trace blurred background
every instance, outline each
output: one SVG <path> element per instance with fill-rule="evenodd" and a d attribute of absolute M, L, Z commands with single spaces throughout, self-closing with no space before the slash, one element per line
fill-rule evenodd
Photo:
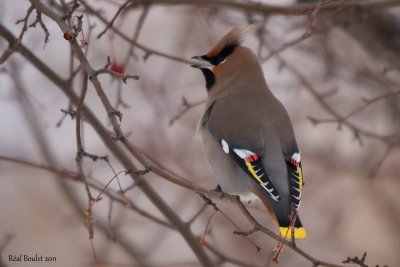
<path fill-rule="evenodd" d="M 77 16 L 83 14 L 83 28 L 78 37 L 92 67 L 97 70 L 104 67 L 109 55 L 113 70 L 140 76 L 139 80 L 128 79 L 126 84 L 118 78 L 106 74 L 97 76 L 113 106 L 123 114 L 121 125 L 129 142 L 164 168 L 184 178 L 192 184 L 205 189 L 215 189 L 216 181 L 202 151 L 201 142 L 196 134 L 196 125 L 204 107 L 206 92 L 202 74 L 187 63 L 192 56 L 205 54 L 224 34 L 236 26 L 259 23 L 259 30 L 247 36 L 244 45 L 250 47 L 259 57 L 270 89 L 285 106 L 292 120 L 302 155 L 305 186 L 300 214 L 309 234 L 306 239 L 297 241 L 298 246 L 317 259 L 339 264 L 348 257 L 360 257 L 367 251 L 366 263 L 370 266 L 400 266 L 400 148 L 400 5 L 392 1 L 257 1 L 259 8 L 253 8 L 255 1 L 155 1 L 83 0 L 68 21 L 70 27 L 77 24 Z M 77 174 L 75 120 L 60 110 L 72 111 L 77 109 L 58 87 L 17 52 L 0 65 L 0 244 L 2 266 L 89 266 L 94 264 L 91 241 L 83 222 L 83 213 L 88 204 L 84 184 L 65 176 L 65 170 Z M 98 262 L 102 266 L 200 266 L 198 260 L 178 232 L 154 222 L 107 196 L 92 208 L 96 223 L 93 242 Z M 191 226 L 194 235 L 219 251 L 221 255 L 208 251 L 209 255 L 221 266 L 270 266 L 271 252 L 277 242 L 260 231 L 248 237 L 262 249 L 258 252 L 248 239 L 232 233 L 238 229 L 225 217 L 217 212 L 206 226 L 214 210 L 207 205 Z M 82 80 L 79 61 L 73 58 L 70 46 L 57 24 L 42 13 L 42 19 L 50 35 L 45 47 L 45 33 L 39 25 L 29 27 L 21 43 L 63 79 L 73 77 L 70 90 L 80 94 Z M 195 192 L 176 185 L 150 171 L 143 176 L 184 221 L 190 220 L 205 204 Z M 26 16 L 30 1 L 0 1 L 0 23 L 19 38 L 24 22 L 15 23 Z M 82 135 L 85 151 L 100 156 L 108 155 L 111 167 L 117 172 L 125 169 L 103 143 L 94 129 L 85 120 L 82 125 Z M 167 221 L 129 177 L 121 174 L 119 180 L 127 198 L 138 207 L 163 221 Z M 83 158 L 83 171 L 91 182 L 102 189 L 115 174 L 106 161 Z M 107 114 L 93 86 L 89 84 L 85 103 L 112 133 Z M 227 201 L 215 200 L 219 208 L 245 232 L 253 228 L 236 206 Z M 279 258 L 279 266 L 311 266 L 311 262 L 285 247 Z M 260 204 L 253 204 L 248 208 L 262 224 L 277 232 L 277 227 Z M 10 262 L 9 255 L 40 255 L 57 258 L 55 262 Z M 73 4 L 63 0 L 41 0 L 50 8 L 60 14 Z M 125 4 L 111 28 L 97 38 L 123 4 Z M 118 196 L 120 188 L 115 178 L 106 189 Z M 0 51 L 3 56 L 9 46 L 3 36 L 0 40 Z M 35 9 L 28 19 L 27 26 L 36 20 Z M 273 9 L 268 5 L 277 5 L 283 9 Z M 100 192 L 93 187 L 94 196 Z M 62 175 L 53 170 L 63 170 Z"/>

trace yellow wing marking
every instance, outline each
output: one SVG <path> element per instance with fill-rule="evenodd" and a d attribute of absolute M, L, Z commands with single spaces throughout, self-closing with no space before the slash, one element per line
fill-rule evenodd
<path fill-rule="evenodd" d="M 245 162 L 246 165 L 250 172 L 253 176 L 254 177 L 255 177 L 260 184 L 261 185 L 263 186 L 264 185 L 265 187 L 264 183 L 259 176 L 258 176 L 250 162 Z"/>
<path fill-rule="evenodd" d="M 300 164 L 297 164 L 296 172 L 298 176 L 299 180 L 299 191 L 302 192 L 303 180 L 302 170 L 301 169 Z"/>

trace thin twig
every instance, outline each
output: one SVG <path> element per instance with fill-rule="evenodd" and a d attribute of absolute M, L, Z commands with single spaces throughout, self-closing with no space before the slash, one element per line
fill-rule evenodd
<path fill-rule="evenodd" d="M 109 74 L 114 77 L 119 78 L 126 84 L 128 79 L 139 80 L 139 76 L 137 75 L 125 74 L 110 70 L 109 68 L 111 65 L 111 61 L 109 55 L 107 58 L 107 62 L 104 67 L 96 71 L 95 70 L 95 75 L 106 74 L 104 73 Z"/>
<path fill-rule="evenodd" d="M 159 219 L 146 211 L 138 207 L 135 203 L 130 200 L 129 199 L 127 204 L 127 199 L 122 198 L 120 194 L 116 192 L 111 190 L 104 185 L 90 178 L 87 180 L 90 187 L 101 192 L 103 189 L 103 193 L 112 200 L 120 204 L 126 208 L 135 212 L 157 224 L 172 229 L 173 227 L 169 224 L 163 220 Z M 58 175 L 65 179 L 77 182 L 81 182 L 80 174 L 72 171 L 64 170 L 56 168 L 52 166 L 42 165 L 44 164 L 38 164 L 31 162 L 6 156 L 0 155 L 0 161 L 5 161 L 23 165 L 42 170 L 50 172 Z M 105 187 L 108 190 L 104 190 Z"/>
<path fill-rule="evenodd" d="M 289 5 L 266 4 L 264 3 L 249 1 L 214 0 L 191 1 L 191 0 L 151 0 L 138 3 L 142 5 L 160 5 L 175 6 L 188 5 L 202 7 L 202 6 L 211 7 L 222 7 L 234 9 L 241 11 L 267 15 L 275 14 L 286 15 L 304 15 L 314 12 L 319 3 L 297 3 Z M 373 0 L 365 1 L 360 1 L 349 0 L 345 1 L 324 1 L 321 5 L 319 12 L 335 11 L 339 8 L 345 9 L 356 8 L 367 10 L 374 10 L 392 7 L 400 5 L 400 3 L 396 0 L 372 1 Z"/>
<path fill-rule="evenodd" d="M 174 228 L 180 233 L 200 262 L 205 266 L 213 267 L 215 264 L 200 245 L 190 229 L 177 214 L 145 180 L 137 185 L 146 195 L 149 199 L 167 219 Z M 108 130 L 101 124 L 97 118 L 86 106 L 82 106 L 83 115 L 92 126 L 111 153 L 121 162 L 125 169 L 138 170 L 129 155 L 118 146 L 110 138 Z M 80 100 L 72 90 L 68 90 L 64 80 L 61 78 L 45 64 L 27 49 L 21 45 L 20 53 L 40 71 L 53 82 L 70 98 L 73 103 L 77 104 Z M 85 72 L 87 72 L 88 76 L 96 90 L 108 114 L 113 110 L 111 105 L 100 83 L 94 74 L 95 72 L 88 61 L 75 39 L 69 42 L 77 58 L 82 65 Z M 59 15 L 45 5 L 39 0 L 30 0 L 33 5 L 45 15 L 57 22 L 62 32 L 67 29 L 67 25 L 61 20 Z M 112 114 L 110 118 L 117 137 L 123 141 L 127 142 L 124 137 L 122 130 L 116 118 Z M 15 42 L 15 38 L 12 38 L 12 34 L 0 24 L 0 35 L 5 36 L 9 43 Z M 130 173 L 131 179 L 136 180 L 138 177 Z"/>
<path fill-rule="evenodd" d="M 400 95 L 400 90 L 398 90 L 396 91 L 391 92 L 369 99 L 363 98 L 363 100 L 365 104 L 356 108 L 352 111 L 347 114 L 348 115 L 343 116 L 343 120 L 346 120 L 365 109 L 366 108 L 372 104 L 381 100 L 391 97 L 395 96 Z"/>
<path fill-rule="evenodd" d="M 303 86 L 315 99 L 321 106 L 325 110 L 334 118 L 332 119 L 324 119 L 326 120 L 317 119 L 313 117 L 309 117 L 310 121 L 315 125 L 325 122 L 334 122 L 338 123 L 338 130 L 343 125 L 350 129 L 353 133 L 354 139 L 358 141 L 362 146 L 363 142 L 362 137 L 364 137 L 376 139 L 386 144 L 397 144 L 400 140 L 400 133 L 396 133 L 388 135 L 384 135 L 363 129 L 355 125 L 349 121 L 343 118 L 333 107 L 329 105 L 324 97 L 317 91 L 309 80 L 305 77 L 301 73 L 297 68 L 290 64 L 278 53 L 274 55 L 286 68 L 296 76 Z M 270 46 L 267 41 L 265 44 L 269 48 Z"/>
<path fill-rule="evenodd" d="M 24 34 L 27 32 L 28 28 L 28 20 L 30 16 L 34 9 L 34 7 L 31 3 L 31 5 L 28 9 L 26 15 L 23 19 L 17 20 L 16 24 L 23 22 L 23 27 L 20 34 L 18 38 L 18 43 L 20 44 L 22 41 Z"/>
<path fill-rule="evenodd" d="M 43 22 L 41 17 L 41 13 L 37 10 L 36 11 L 37 15 L 35 21 L 28 26 L 31 27 L 36 27 L 36 26 L 38 22 L 41 28 L 44 32 L 45 33 L 44 46 L 44 48 L 49 41 L 50 34 L 46 26 Z"/>
<path fill-rule="evenodd" d="M 134 43 L 137 43 L 142 28 L 149 12 L 150 8 L 149 6 L 145 6 L 138 20 L 137 26 L 136 26 L 134 34 L 132 39 L 133 41 L 130 45 L 130 47 L 128 53 L 129 53 L 127 57 L 126 58 L 124 66 L 125 64 L 126 66 L 130 58 L 129 55 L 134 55 L 134 47 L 135 49 Z"/>
<path fill-rule="evenodd" d="M 90 209 L 94 200 L 95 200 L 92 195 L 85 175 L 82 168 L 82 154 L 84 150 L 82 145 L 81 134 L 81 115 L 82 105 L 83 105 L 87 90 L 88 77 L 86 73 L 83 73 L 82 87 L 82 91 L 80 99 L 77 107 L 76 116 L 76 133 L 77 151 L 76 160 L 81 177 L 83 184 L 84 182 L 86 192 L 88 196 L 89 206 Z"/>
<path fill-rule="evenodd" d="M 111 21 L 107 24 L 104 30 L 99 34 L 98 33 L 97 39 L 101 38 L 107 31 L 108 29 L 112 27 L 115 21 L 118 17 L 121 12 L 128 6 L 128 4 L 132 3 L 132 0 L 127 0 L 120 6 L 116 13 L 113 17 Z"/>

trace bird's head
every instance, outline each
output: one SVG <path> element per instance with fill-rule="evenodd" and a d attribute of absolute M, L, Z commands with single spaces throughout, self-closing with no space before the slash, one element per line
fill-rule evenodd
<path fill-rule="evenodd" d="M 243 40 L 245 35 L 249 32 L 253 31 L 259 26 L 255 25 L 251 25 L 244 27 L 237 27 L 230 31 L 215 44 L 205 55 L 192 57 L 192 59 L 200 60 L 199 64 L 194 64 L 190 66 L 197 68 L 201 70 L 205 78 L 206 83 L 206 87 L 208 91 L 213 87 L 220 77 L 219 78 L 219 74 L 226 68 L 227 68 L 231 59 L 237 56 L 240 56 L 241 53 L 236 53 L 241 44 Z"/>

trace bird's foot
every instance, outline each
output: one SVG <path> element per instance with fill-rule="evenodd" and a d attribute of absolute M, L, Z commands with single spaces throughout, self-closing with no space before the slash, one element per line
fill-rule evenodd
<path fill-rule="evenodd" d="M 294 234 L 292 234 L 289 244 L 290 247 L 292 248 L 296 247 L 296 244 Z"/>

